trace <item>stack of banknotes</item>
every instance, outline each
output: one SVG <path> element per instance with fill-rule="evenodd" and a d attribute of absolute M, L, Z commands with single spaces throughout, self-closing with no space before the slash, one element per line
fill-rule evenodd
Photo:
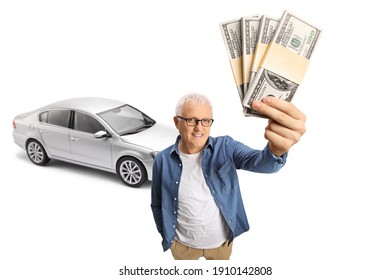
<path fill-rule="evenodd" d="M 220 27 L 238 92 L 245 116 L 264 117 L 251 109 L 252 101 L 260 100 L 265 96 L 273 96 L 287 101 L 291 101 L 303 79 L 313 52 L 319 39 L 322 30 L 288 11 L 284 11 L 281 18 L 275 18 L 264 15 L 254 15 L 240 18 L 220 23 Z"/>

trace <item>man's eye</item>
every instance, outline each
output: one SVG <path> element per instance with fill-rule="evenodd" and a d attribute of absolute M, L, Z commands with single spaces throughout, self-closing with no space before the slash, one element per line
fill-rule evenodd
<path fill-rule="evenodd" d="M 197 119 L 195 118 L 187 118 L 187 121 L 190 123 L 197 123 Z"/>

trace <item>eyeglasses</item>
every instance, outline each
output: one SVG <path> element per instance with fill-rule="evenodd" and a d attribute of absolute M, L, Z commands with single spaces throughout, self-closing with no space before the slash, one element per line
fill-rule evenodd
<path fill-rule="evenodd" d="M 190 118 L 186 118 L 179 116 L 175 116 L 178 118 L 186 121 L 186 124 L 189 126 L 193 126 L 191 127 L 198 125 L 199 121 L 204 127 L 209 127 L 213 124 L 214 120 L 212 119 L 202 119 Z"/>

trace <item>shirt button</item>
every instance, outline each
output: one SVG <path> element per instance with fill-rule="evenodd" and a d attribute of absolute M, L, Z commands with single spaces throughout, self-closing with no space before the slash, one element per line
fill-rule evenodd
<path fill-rule="evenodd" d="M 173 225 L 173 228 L 175 228 L 175 225 Z"/>
<path fill-rule="evenodd" d="M 178 181 L 176 181 L 175 184 L 178 184 Z"/>
<path fill-rule="evenodd" d="M 230 219 L 228 222 L 231 223 L 232 223 Z"/>
<path fill-rule="evenodd" d="M 175 200 L 177 200 L 176 196 L 174 199 Z"/>

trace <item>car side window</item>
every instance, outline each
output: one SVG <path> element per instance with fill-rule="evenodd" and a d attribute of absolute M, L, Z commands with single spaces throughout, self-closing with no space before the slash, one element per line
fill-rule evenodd
<path fill-rule="evenodd" d="M 39 121 L 45 123 L 47 123 L 48 117 L 48 111 L 46 111 L 42 113 L 39 115 Z"/>
<path fill-rule="evenodd" d="M 69 124 L 70 112 L 70 110 L 65 110 L 59 109 L 61 110 L 52 110 L 46 111 L 42 113 L 39 115 L 39 119 L 41 122 L 50 124 L 67 128 Z"/>
<path fill-rule="evenodd" d="M 78 112 L 75 112 L 74 117 L 74 124 L 73 129 L 89 133 L 95 133 L 102 130 L 105 131 L 105 129 L 101 123 L 94 118 L 86 114 Z"/>

